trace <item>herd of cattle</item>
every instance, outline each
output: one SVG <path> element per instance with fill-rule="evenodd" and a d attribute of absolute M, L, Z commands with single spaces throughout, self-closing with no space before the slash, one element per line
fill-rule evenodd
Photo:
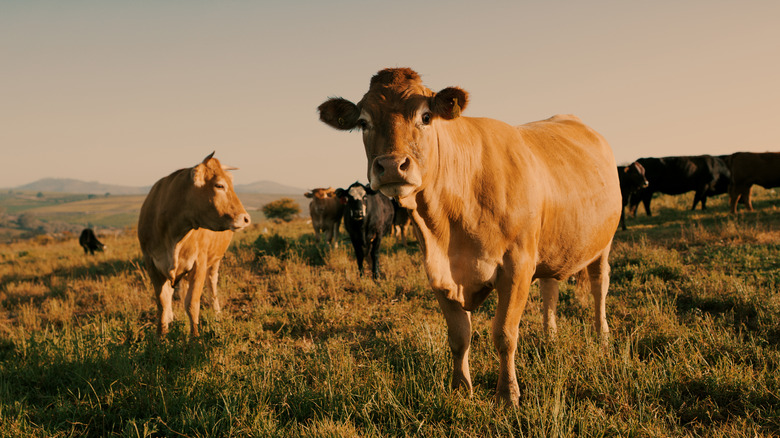
<path fill-rule="evenodd" d="M 641 200 L 649 216 L 653 192 L 676 194 L 696 190 L 693 207 L 713 194 L 729 192 L 732 212 L 741 200 L 750 210 L 750 185 L 780 186 L 780 153 L 739 153 L 728 156 L 645 158 L 618 168 L 606 139 L 571 114 L 516 126 L 492 119 L 461 116 L 470 101 L 467 91 L 455 86 L 435 92 L 424 86 L 417 72 L 407 68 L 384 69 L 371 78 L 368 91 L 357 104 L 342 98 L 330 98 L 318 107 L 320 120 L 337 130 L 361 130 L 370 185 L 355 183 L 346 189 L 315 189 L 307 193 L 314 232 L 335 244 L 342 219 L 352 243 L 361 275 L 367 257 L 374 279 L 380 275 L 377 259 L 382 237 L 396 227 L 403 233 L 412 223 L 419 243 L 426 273 L 447 324 L 452 358 L 452 387 L 473 392 L 468 360 L 472 332 L 471 313 L 496 289 L 498 296 L 492 332 L 500 362 L 496 398 L 509 404 L 518 404 L 519 392 L 514 363 L 520 321 L 532 281 L 539 279 L 544 329 L 555 333 L 559 282 L 574 276 L 589 287 L 594 300 L 593 328 L 602 336 L 609 334 L 605 304 L 609 281 L 608 255 L 626 204 L 635 210 Z M 231 174 L 211 154 L 196 166 L 174 172 L 155 183 L 140 211 L 138 237 L 157 303 L 157 332 L 164 337 L 173 318 L 171 303 L 174 286 L 183 279 L 188 284 L 185 301 L 192 336 L 197 336 L 201 292 L 205 283 L 211 291 L 214 309 L 218 312 L 217 277 L 220 263 L 234 232 L 248 226 L 251 219 L 233 190 Z"/>
<path fill-rule="evenodd" d="M 701 202 L 701 210 L 706 209 L 707 197 L 721 194 L 728 193 L 731 212 L 736 214 L 738 202 L 742 202 L 749 210 L 753 210 L 751 199 L 751 189 L 754 184 L 769 188 L 780 186 L 780 152 L 755 153 L 749 152 L 740 152 L 729 155 L 713 156 L 708 155 L 653 158 L 641 158 L 627 166 L 618 168 L 624 209 L 627 204 L 634 217 L 641 201 L 647 215 L 651 215 L 650 204 L 654 193 L 658 192 L 671 195 L 677 195 L 695 191 L 692 210 Z M 625 231 L 624 215 L 621 215 L 621 227 Z"/>

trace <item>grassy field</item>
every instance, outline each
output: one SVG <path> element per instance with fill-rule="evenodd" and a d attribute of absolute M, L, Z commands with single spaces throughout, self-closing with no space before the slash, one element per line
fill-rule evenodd
<path fill-rule="evenodd" d="M 387 237 L 380 262 L 386 278 L 377 282 L 358 277 L 351 248 L 342 232 L 342 244 L 334 251 L 317 244 L 304 220 L 281 225 L 265 221 L 237 234 L 221 270 L 222 315 L 204 311 L 201 338 L 190 342 L 181 301 L 175 302 L 176 320 L 166 341 L 158 341 L 152 321 L 155 307 L 133 231 L 108 238 L 109 251 L 92 257 L 84 256 L 76 241 L 0 244 L 0 436 L 272 436 L 505 436 L 766 437 L 780 435 L 780 200 L 774 192 L 758 190 L 753 213 L 729 214 L 724 198 L 712 199 L 708 212 L 687 212 L 692 196 L 662 197 L 653 201 L 654 217 L 628 218 L 629 231 L 617 233 L 611 257 L 612 274 L 607 316 L 613 333 L 605 346 L 590 332 L 589 298 L 577 295 L 572 284 L 562 286 L 559 308 L 559 335 L 552 341 L 542 331 L 539 290 L 534 286 L 521 325 L 516 363 L 522 396 L 517 410 L 493 404 L 499 363 L 490 338 L 490 323 L 496 303 L 494 293 L 475 313 L 471 365 L 474 397 L 448 390 L 451 365 L 445 324 L 428 286 L 417 245 L 406 248 Z"/>

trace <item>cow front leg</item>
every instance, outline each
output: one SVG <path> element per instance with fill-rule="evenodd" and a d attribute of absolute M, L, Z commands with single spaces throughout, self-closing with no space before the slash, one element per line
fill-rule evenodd
<path fill-rule="evenodd" d="M 446 291 L 434 290 L 448 328 L 448 341 L 452 352 L 453 366 L 451 386 L 454 389 L 462 388 L 468 392 L 469 396 L 473 394 L 473 390 L 470 375 L 468 359 L 470 347 L 471 335 L 471 321 L 470 312 L 466 311 L 459 302 L 447 298 Z"/>
<path fill-rule="evenodd" d="M 155 285 L 155 293 L 157 305 L 157 332 L 159 337 L 164 337 L 169 331 L 169 326 L 174 318 L 172 307 L 172 301 L 174 290 L 169 280 L 166 280 L 159 285 Z"/>
<path fill-rule="evenodd" d="M 557 331 L 556 313 L 559 295 L 559 290 L 558 281 L 553 278 L 540 278 L 540 289 L 542 300 L 543 325 L 545 332 L 549 335 L 554 336 Z"/>
<path fill-rule="evenodd" d="M 499 376 L 496 391 L 496 401 L 508 405 L 518 406 L 520 394 L 516 376 L 516 372 L 514 360 L 517 346 L 519 323 L 526 304 L 532 277 L 532 263 L 525 263 L 508 261 L 495 287 L 498 293 L 498 303 L 492 327 L 494 344 L 499 356 Z"/>
<path fill-rule="evenodd" d="M 378 257 L 381 244 L 381 237 L 378 237 L 372 241 L 370 245 L 369 255 L 369 259 L 371 264 L 373 279 L 376 280 L 380 277 Z"/>
<path fill-rule="evenodd" d="M 221 312 L 221 307 L 219 299 L 217 286 L 219 275 L 218 275 L 221 262 L 218 262 L 209 268 L 208 272 L 206 285 L 210 294 L 212 301 L 212 308 L 216 315 Z"/>
<path fill-rule="evenodd" d="M 362 243 L 356 243 L 353 239 L 353 246 L 355 253 L 358 271 L 360 276 L 363 277 L 363 270 L 364 252 L 363 248 Z"/>
<path fill-rule="evenodd" d="M 190 278 L 189 285 L 185 299 L 185 309 L 190 321 L 190 337 L 195 338 L 199 336 L 199 321 L 200 301 L 206 276 L 206 270 L 199 266 L 196 266 L 193 278 Z"/>
<path fill-rule="evenodd" d="M 339 222 L 337 221 L 336 223 L 332 225 L 331 230 L 331 235 L 330 240 L 334 248 L 338 248 L 338 239 Z"/>

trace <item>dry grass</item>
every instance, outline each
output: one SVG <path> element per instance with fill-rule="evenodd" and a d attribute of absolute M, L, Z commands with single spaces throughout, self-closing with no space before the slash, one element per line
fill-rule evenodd
<path fill-rule="evenodd" d="M 778 201 L 772 192 L 760 192 L 756 212 L 730 216 L 721 198 L 705 213 L 679 210 L 685 199 L 662 197 L 652 204 L 658 216 L 629 219 L 629 232 L 618 232 L 611 257 L 612 277 L 607 313 L 613 334 L 605 347 L 590 333 L 590 299 L 576 296 L 573 285 L 563 285 L 559 307 L 559 335 L 552 341 L 541 332 L 540 299 L 535 285 L 521 324 L 516 363 L 522 396 L 517 410 L 494 406 L 492 394 L 497 381 L 497 361 L 490 337 L 490 323 L 496 303 L 494 294 L 475 312 L 471 367 L 476 393 L 470 398 L 448 389 L 450 362 L 445 325 L 427 285 L 417 246 L 402 247 L 390 237 L 383 246 L 381 264 L 386 278 L 377 282 L 358 276 L 349 243 L 344 239 L 337 250 L 318 245 L 304 221 L 281 224 L 265 222 L 237 235 L 224 261 L 219 286 L 224 311 L 218 319 L 210 309 L 203 311 L 202 338 L 188 343 L 186 318 L 180 302 L 175 303 L 175 321 L 167 341 L 157 341 L 151 319 L 155 309 L 133 232 L 108 238 L 108 252 L 86 257 L 75 241 L 17 243 L 0 246 L 0 436 L 685 436 L 775 436 L 780 433 L 780 264 Z"/>

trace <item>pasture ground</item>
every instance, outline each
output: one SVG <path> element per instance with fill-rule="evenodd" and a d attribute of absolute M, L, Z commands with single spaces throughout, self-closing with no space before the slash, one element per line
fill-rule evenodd
<path fill-rule="evenodd" d="M 519 409 L 503 408 L 492 401 L 499 366 L 490 335 L 495 293 L 475 312 L 471 362 L 474 397 L 449 390 L 450 359 L 445 323 L 430 292 L 417 245 L 403 248 L 392 238 L 386 238 L 381 259 L 385 278 L 377 282 L 358 277 L 350 245 L 342 230 L 342 245 L 334 251 L 316 243 L 304 220 L 287 224 L 261 223 L 237 235 L 224 261 L 219 282 L 223 311 L 218 318 L 208 307 L 202 314 L 202 337 L 190 342 L 181 301 L 175 302 L 176 320 L 166 341 L 158 341 L 152 321 L 155 309 L 134 232 L 108 238 L 109 251 L 88 258 L 74 239 L 63 242 L 19 242 L 0 246 L 0 436 L 188 436 L 368 436 L 514 436 L 518 437 L 625 436 L 767 437 L 780 435 L 780 200 L 773 191 L 756 190 L 756 212 L 730 216 L 724 197 L 712 199 L 708 212 L 687 212 L 692 196 L 655 198 L 654 217 L 628 218 L 629 231 L 617 233 L 611 257 L 611 288 L 607 303 L 611 337 L 603 346 L 590 330 L 590 298 L 578 295 L 572 284 L 563 285 L 559 305 L 559 336 L 550 340 L 542 331 L 539 293 L 534 285 L 521 325 L 516 362 L 522 394 Z"/>

